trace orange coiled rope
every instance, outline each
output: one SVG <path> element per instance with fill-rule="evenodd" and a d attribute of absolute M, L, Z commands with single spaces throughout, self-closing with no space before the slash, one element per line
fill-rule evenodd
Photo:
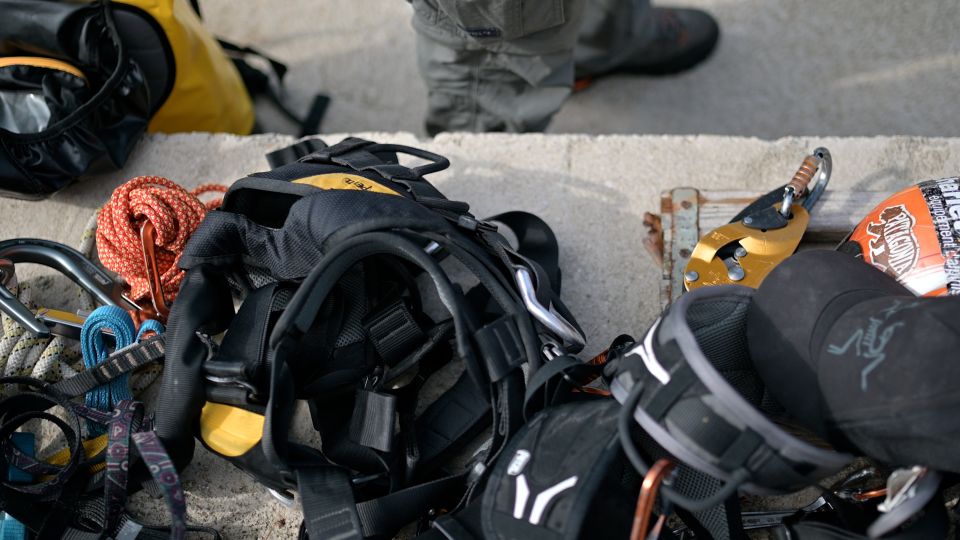
<path fill-rule="evenodd" d="M 105 267 L 119 274 L 129 286 L 129 297 L 139 304 L 150 295 L 150 278 L 144 256 L 144 246 L 141 239 L 141 229 L 148 220 L 155 230 L 154 254 L 164 299 L 168 304 L 173 302 L 185 274 L 177 265 L 188 239 L 198 227 L 206 212 L 219 206 L 222 200 L 218 199 L 205 204 L 198 199 L 200 195 L 210 192 L 226 192 L 226 185 L 204 184 L 190 192 L 167 178 L 152 176 L 139 176 L 130 180 L 116 189 L 97 217 L 96 245 L 99 258 Z"/>

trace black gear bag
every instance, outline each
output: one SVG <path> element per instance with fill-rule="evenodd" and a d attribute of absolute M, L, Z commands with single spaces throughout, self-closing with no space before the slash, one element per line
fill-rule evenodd
<path fill-rule="evenodd" d="M 186 466 L 193 454 L 194 436 L 281 496 L 298 490 L 305 514 L 304 529 L 312 538 L 388 536 L 433 508 L 452 507 L 475 479 L 468 472 L 493 461 L 522 422 L 525 364 L 537 369 L 546 351 L 580 350 L 583 335 L 557 296 L 560 280 L 555 237 L 545 223 L 531 214 L 512 212 L 483 221 L 471 216 L 465 203 L 448 200 L 422 176 L 448 167 L 446 158 L 418 149 L 351 138 L 314 152 L 293 163 L 236 181 L 219 210 L 210 213 L 191 239 L 180 261 L 187 274 L 168 322 L 166 365 L 156 427 L 178 468 Z M 290 434 L 297 401 L 306 402 L 321 445 L 295 442 Z M 447 459 L 492 426 L 489 439 L 466 468 L 447 469 Z M 397 153 L 426 160 L 427 164 L 412 168 L 399 163 Z M 510 228 L 517 239 L 515 248 L 496 229 Z M 212 337 L 226 332 L 219 344 Z"/>

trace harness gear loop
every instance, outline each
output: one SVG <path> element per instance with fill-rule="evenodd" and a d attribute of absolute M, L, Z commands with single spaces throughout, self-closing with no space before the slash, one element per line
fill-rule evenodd
<path fill-rule="evenodd" d="M 99 213 L 96 240 L 98 255 L 105 267 L 119 274 L 128 285 L 131 298 L 139 304 L 150 297 L 153 314 L 163 319 L 182 282 L 184 273 L 177 265 L 187 240 L 199 225 L 206 212 L 219 206 L 220 199 L 203 204 L 197 197 L 208 192 L 226 192 L 226 186 L 205 184 L 190 192 L 169 179 L 153 176 L 140 176 L 130 180 L 116 189 Z"/>

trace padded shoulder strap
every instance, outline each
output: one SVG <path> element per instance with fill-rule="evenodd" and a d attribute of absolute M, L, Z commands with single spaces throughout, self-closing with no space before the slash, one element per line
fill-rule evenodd
<path fill-rule="evenodd" d="M 166 336 L 166 362 L 156 414 L 156 431 L 179 471 L 191 460 L 195 443 L 194 438 L 200 413 L 205 399 L 203 365 L 209 353 L 208 345 L 196 332 L 201 331 L 214 335 L 225 330 L 233 314 L 232 296 L 228 284 L 221 274 L 208 266 L 202 265 L 187 272 L 177 299 L 172 308 L 168 321 Z"/>

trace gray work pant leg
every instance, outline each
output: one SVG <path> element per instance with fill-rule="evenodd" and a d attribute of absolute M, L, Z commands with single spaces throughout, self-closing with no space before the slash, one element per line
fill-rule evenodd
<path fill-rule="evenodd" d="M 414 11 L 413 24 L 417 32 L 417 49 L 419 68 L 428 90 L 427 130 L 431 133 L 442 131 L 500 131 L 519 132 L 542 131 L 570 93 L 574 77 L 573 52 L 576 43 L 579 19 L 585 0 L 536 0 L 532 2 L 513 0 L 412 0 Z"/>
<path fill-rule="evenodd" d="M 513 0 L 412 0 L 414 11 L 413 25 L 417 32 L 417 49 L 419 69 L 428 89 L 427 131 L 431 133 L 442 131 L 500 131 L 519 132 L 542 131 L 570 94 L 574 78 L 574 57 L 578 62 L 576 71 L 594 74 L 607 70 L 625 55 L 620 49 L 643 38 L 648 28 L 649 0 L 536 0 L 532 2 Z M 578 40 L 585 40 L 585 46 L 578 45 Z"/>

